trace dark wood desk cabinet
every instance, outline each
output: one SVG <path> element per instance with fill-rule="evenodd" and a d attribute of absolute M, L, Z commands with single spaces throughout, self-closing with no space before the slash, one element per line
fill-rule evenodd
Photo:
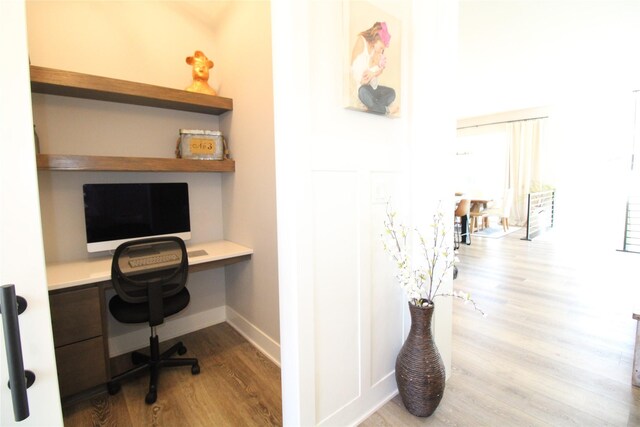
<path fill-rule="evenodd" d="M 56 360 L 60 392 L 63 399 L 75 394 L 106 383 L 110 378 L 104 293 L 102 284 L 94 285 L 89 287 L 64 289 L 50 292 L 50 302 Z"/>

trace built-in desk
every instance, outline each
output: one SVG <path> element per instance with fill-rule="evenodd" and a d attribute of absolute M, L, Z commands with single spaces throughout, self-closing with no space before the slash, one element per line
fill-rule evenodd
<path fill-rule="evenodd" d="M 105 383 L 111 379 L 109 359 L 106 304 L 104 291 L 111 286 L 111 256 L 106 256 L 70 262 L 46 264 L 47 275 L 56 358 L 60 391 L 64 399 Z M 189 271 L 193 272 L 220 267 L 249 259 L 253 253 L 253 249 L 228 241 L 223 240 L 198 244 L 187 245 L 189 260 Z"/>
<path fill-rule="evenodd" d="M 46 264 L 47 275 L 48 289 L 52 291 L 107 281 L 111 279 L 111 256 L 95 258 L 90 258 L 78 261 Z M 241 261 L 248 260 L 253 252 L 253 249 L 225 240 L 221 240 L 187 246 L 189 257 L 190 272 L 219 267 Z"/>

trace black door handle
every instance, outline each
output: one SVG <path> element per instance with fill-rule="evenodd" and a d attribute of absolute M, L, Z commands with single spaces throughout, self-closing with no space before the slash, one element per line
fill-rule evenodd
<path fill-rule="evenodd" d="M 23 312 L 26 307 L 26 300 L 20 297 L 16 297 L 14 284 L 0 286 L 0 311 L 2 316 L 2 320 L 8 368 L 9 368 L 9 387 L 11 391 L 15 421 L 21 421 L 25 419 L 29 416 L 29 409 L 26 389 L 35 381 L 35 376 L 32 372 L 24 370 L 18 318 L 18 314 Z M 22 299 L 22 304 L 17 300 Z M 22 306 L 20 310 L 19 305 Z"/>

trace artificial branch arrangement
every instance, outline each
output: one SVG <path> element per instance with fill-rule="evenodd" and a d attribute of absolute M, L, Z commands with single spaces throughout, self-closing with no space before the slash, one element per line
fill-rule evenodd
<path fill-rule="evenodd" d="M 474 309 L 486 317 L 485 313 L 471 297 L 469 293 L 458 291 L 447 293 L 440 292 L 440 288 L 449 271 L 454 268 L 456 257 L 447 239 L 449 229 L 444 222 L 444 215 L 439 205 L 433 216 L 433 222 L 429 225 L 432 229 L 432 236 L 428 241 L 419 230 L 414 229 L 420 248 L 420 255 L 425 260 L 416 262 L 409 253 L 408 241 L 410 236 L 409 229 L 404 225 L 395 223 L 396 214 L 388 203 L 384 223 L 385 233 L 382 237 L 385 251 L 389 253 L 396 267 L 396 272 L 395 276 L 412 305 L 423 307 L 433 305 L 435 297 L 452 297 L 473 305 Z"/>

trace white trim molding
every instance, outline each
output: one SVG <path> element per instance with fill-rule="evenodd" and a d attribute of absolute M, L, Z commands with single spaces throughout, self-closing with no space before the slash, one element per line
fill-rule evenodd
<path fill-rule="evenodd" d="M 457 120 L 457 129 L 462 129 L 472 127 L 484 126 L 511 122 L 516 121 L 529 120 L 539 118 L 548 117 L 550 114 L 550 107 L 545 106 L 543 107 L 539 107 L 517 110 L 495 113 L 481 116 L 462 118 Z"/>
<path fill-rule="evenodd" d="M 278 343 L 257 327 L 231 308 L 227 306 L 226 309 L 226 321 L 248 341 L 279 367 L 280 367 L 280 344 Z"/>

